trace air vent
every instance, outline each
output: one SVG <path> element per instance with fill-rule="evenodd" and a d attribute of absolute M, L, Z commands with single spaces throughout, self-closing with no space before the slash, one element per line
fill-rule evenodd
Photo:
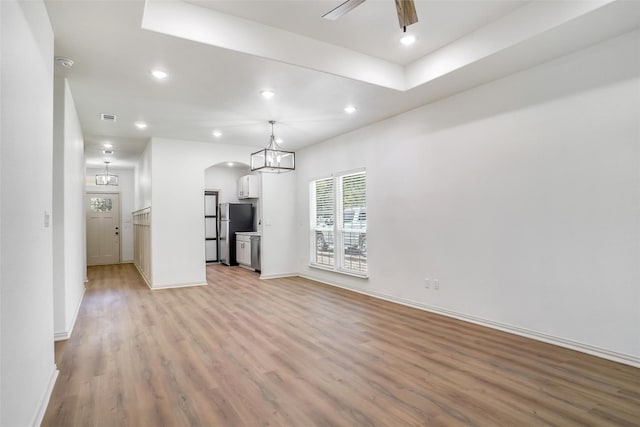
<path fill-rule="evenodd" d="M 108 114 L 102 113 L 100 116 L 102 121 L 108 121 L 115 122 L 116 120 L 116 115 L 112 114 Z"/>

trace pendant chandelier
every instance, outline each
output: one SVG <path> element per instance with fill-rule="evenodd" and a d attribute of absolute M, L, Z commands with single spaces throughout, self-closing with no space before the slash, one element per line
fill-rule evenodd
<path fill-rule="evenodd" d="M 106 169 L 105 167 L 105 172 L 100 173 L 96 175 L 96 185 L 114 185 L 114 186 L 118 185 L 118 176 L 109 173 L 108 166 L 110 162 L 105 160 Z"/>
<path fill-rule="evenodd" d="M 295 153 L 290 151 L 283 151 L 275 140 L 273 128 L 276 121 L 268 121 L 271 125 L 271 132 L 270 141 L 267 147 L 251 154 L 251 171 L 276 173 L 287 172 L 295 170 Z"/>

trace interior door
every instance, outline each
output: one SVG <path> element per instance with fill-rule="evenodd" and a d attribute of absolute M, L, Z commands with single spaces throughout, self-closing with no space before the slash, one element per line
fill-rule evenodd
<path fill-rule="evenodd" d="M 119 194 L 101 193 L 87 193 L 86 198 L 87 256 L 87 265 L 95 265 L 116 264 L 120 262 L 120 223 Z"/>

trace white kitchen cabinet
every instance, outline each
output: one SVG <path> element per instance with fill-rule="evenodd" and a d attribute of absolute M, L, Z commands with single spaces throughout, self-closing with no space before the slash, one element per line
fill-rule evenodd
<path fill-rule="evenodd" d="M 236 234 L 236 260 L 238 264 L 250 267 L 251 265 L 251 243 L 250 236 L 246 235 Z"/>
<path fill-rule="evenodd" d="M 238 193 L 238 199 L 257 198 L 259 197 L 259 177 L 256 175 L 246 175 L 239 178 L 237 187 Z"/>

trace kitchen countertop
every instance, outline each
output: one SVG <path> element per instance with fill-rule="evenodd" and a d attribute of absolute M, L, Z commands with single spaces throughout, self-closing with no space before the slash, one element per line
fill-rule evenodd
<path fill-rule="evenodd" d="M 261 236 L 261 233 L 256 231 L 254 232 L 237 232 L 234 234 L 239 235 L 256 236 Z"/>

